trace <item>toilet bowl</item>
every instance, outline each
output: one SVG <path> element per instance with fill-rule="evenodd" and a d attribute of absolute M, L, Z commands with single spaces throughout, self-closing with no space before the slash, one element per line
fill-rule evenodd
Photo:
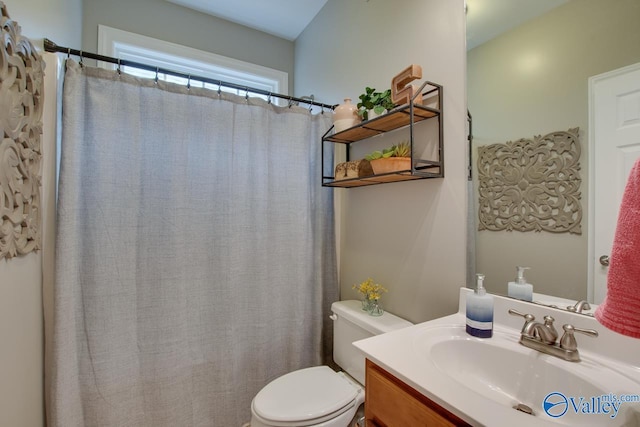
<path fill-rule="evenodd" d="M 340 301 L 332 304 L 332 317 L 334 328 L 334 360 L 345 372 L 337 372 L 327 366 L 320 366 L 302 369 L 283 375 L 266 385 L 254 398 L 251 405 L 252 417 L 250 427 L 347 427 L 352 425 L 352 421 L 358 409 L 364 402 L 364 377 L 365 361 L 364 356 L 351 344 L 358 340 L 412 325 L 411 323 L 390 313 L 386 313 L 378 317 L 371 316 L 361 309 L 361 301 Z"/>
<path fill-rule="evenodd" d="M 336 372 L 327 366 L 319 366 L 298 370 L 280 377 L 271 382 L 258 393 L 252 403 L 252 418 L 251 427 L 293 426 L 334 427 L 345 427 L 353 417 L 358 408 L 364 401 L 364 390 L 362 386 L 342 372 Z"/>

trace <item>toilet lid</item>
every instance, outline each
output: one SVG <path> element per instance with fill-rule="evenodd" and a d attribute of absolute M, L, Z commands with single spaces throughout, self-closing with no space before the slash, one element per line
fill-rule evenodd
<path fill-rule="evenodd" d="M 267 385 L 254 397 L 253 408 L 257 415 L 267 420 L 283 422 L 302 421 L 319 418 L 340 410 L 354 400 L 358 392 L 357 387 L 344 377 L 326 366 L 319 366 L 295 371 L 278 378 Z"/>

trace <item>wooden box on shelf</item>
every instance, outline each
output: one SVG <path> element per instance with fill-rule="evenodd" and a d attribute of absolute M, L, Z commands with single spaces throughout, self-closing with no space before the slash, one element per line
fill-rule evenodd
<path fill-rule="evenodd" d="M 362 159 L 360 160 L 344 162 L 338 164 L 335 169 L 335 178 L 337 181 L 346 179 L 355 178 L 360 178 L 369 176 L 374 175 L 374 171 L 371 164 L 368 160 Z"/>
<path fill-rule="evenodd" d="M 376 159 L 371 161 L 371 166 L 375 175 L 401 171 L 411 171 L 411 157 L 391 157 L 387 158 Z"/>

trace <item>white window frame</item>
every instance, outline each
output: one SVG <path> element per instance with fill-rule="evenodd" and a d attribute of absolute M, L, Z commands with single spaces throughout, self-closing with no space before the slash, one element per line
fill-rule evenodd
<path fill-rule="evenodd" d="M 288 96 L 288 73 L 278 70 L 242 61 L 189 47 L 117 29 L 103 25 L 98 25 L 98 53 L 102 55 L 146 64 L 191 75 L 204 77 L 258 89 Z M 115 69 L 115 64 L 99 63 L 99 66 L 107 67 Z"/>

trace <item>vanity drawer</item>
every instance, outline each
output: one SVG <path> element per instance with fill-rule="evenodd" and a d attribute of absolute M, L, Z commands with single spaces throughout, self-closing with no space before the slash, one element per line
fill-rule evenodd
<path fill-rule="evenodd" d="M 365 418 L 367 427 L 420 427 L 424 426 L 435 427 L 471 426 L 383 369 L 367 359 L 366 368 Z"/>

